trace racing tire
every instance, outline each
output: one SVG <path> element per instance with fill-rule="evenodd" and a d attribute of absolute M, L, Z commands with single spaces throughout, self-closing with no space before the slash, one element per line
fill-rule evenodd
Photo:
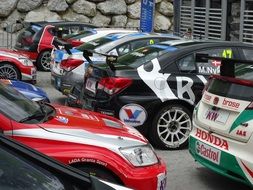
<path fill-rule="evenodd" d="M 101 167 L 93 165 L 83 165 L 85 166 L 80 166 L 76 167 L 76 168 L 89 174 L 90 175 L 100 178 L 103 180 L 113 183 L 123 185 L 119 178 L 117 177 L 111 172 Z"/>
<path fill-rule="evenodd" d="M 0 66 L 0 78 L 3 79 L 21 80 L 21 73 L 18 68 L 14 65 L 10 63 L 1 63 Z"/>
<path fill-rule="evenodd" d="M 162 108 L 155 116 L 153 120 L 149 135 L 151 140 L 152 144 L 158 148 L 170 150 L 175 149 L 181 149 L 187 146 L 188 145 L 188 141 L 189 135 L 192 129 L 192 121 L 191 123 L 192 112 L 188 109 L 181 105 L 176 104 L 172 105 L 168 105 Z"/>
<path fill-rule="evenodd" d="M 40 71 L 50 71 L 51 54 L 51 51 L 47 50 L 42 52 L 41 52 L 38 57 L 37 62 L 37 66 Z"/>

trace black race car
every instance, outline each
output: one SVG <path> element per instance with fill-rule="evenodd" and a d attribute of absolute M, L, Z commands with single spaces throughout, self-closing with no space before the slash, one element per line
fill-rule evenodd
<path fill-rule="evenodd" d="M 76 85 L 72 90 L 67 100 L 67 104 L 84 108 L 110 115 L 118 117 L 127 124 L 133 126 L 149 138 L 155 146 L 165 149 L 176 149 L 184 147 L 187 143 L 189 134 L 192 128 L 191 120 L 193 108 L 199 101 L 202 95 L 203 88 L 211 74 L 216 74 L 220 72 L 220 60 L 211 60 L 208 62 L 196 62 L 195 57 L 195 53 L 203 53 L 220 57 L 246 59 L 252 59 L 253 51 L 253 47 L 244 43 L 234 42 L 207 42 L 201 41 L 192 43 L 184 43 L 173 46 L 170 44 L 162 43 L 144 47 L 126 55 L 119 57 L 116 64 L 92 64 L 87 68 L 83 84 Z"/>
<path fill-rule="evenodd" d="M 7 137 L 0 133 L 0 189 L 7 190 L 15 189 L 24 190 L 32 190 L 36 189 L 41 190 L 60 190 L 85 190 L 83 189 L 92 190 L 127 190 L 128 188 L 113 184 L 109 182 L 105 182 L 95 177 L 89 175 L 81 171 L 71 167 L 60 163 L 38 152 Z"/>
<path fill-rule="evenodd" d="M 40 70 L 48 71 L 50 68 L 51 51 L 53 47 L 52 43 L 55 36 L 61 37 L 62 38 L 66 35 L 75 33 L 92 28 L 97 27 L 88 23 L 73 22 L 69 21 L 53 22 L 49 22 L 43 21 L 41 22 L 34 22 L 25 24 L 26 27 L 21 31 L 17 37 L 17 40 L 14 49 L 27 56 L 33 61 Z"/>

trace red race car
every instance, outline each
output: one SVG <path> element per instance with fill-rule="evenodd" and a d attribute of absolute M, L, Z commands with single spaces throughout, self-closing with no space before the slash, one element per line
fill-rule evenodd
<path fill-rule="evenodd" d="M 29 23 L 27 27 L 19 33 L 14 49 L 15 49 L 24 54 L 28 56 L 35 64 L 39 70 L 48 71 L 50 70 L 51 52 L 53 48 L 53 41 L 55 36 L 59 36 L 63 37 L 66 35 L 75 33 L 92 28 L 95 28 L 95 26 L 91 24 L 76 22 L 67 21 L 61 22 L 46 22 L 42 21 L 42 22 Z"/>
<path fill-rule="evenodd" d="M 0 78 L 5 79 L 9 79 L 20 80 L 33 83 L 36 83 L 36 68 L 33 64 L 31 60 L 27 57 L 21 54 L 16 51 L 7 49 L 0 49 Z"/>
<path fill-rule="evenodd" d="M 165 189 L 166 183 L 166 164 L 158 157 L 149 143 L 140 133 L 133 128 L 125 125 L 119 120 L 115 118 L 97 113 L 58 105 L 53 106 L 49 104 L 38 104 L 26 98 L 14 89 L 0 83 L 0 116 L 1 126 L 0 130 L 6 135 L 12 137 L 22 143 L 62 162 L 111 182 L 118 183 L 137 190 L 146 190 L 147 188 L 151 190 Z"/>

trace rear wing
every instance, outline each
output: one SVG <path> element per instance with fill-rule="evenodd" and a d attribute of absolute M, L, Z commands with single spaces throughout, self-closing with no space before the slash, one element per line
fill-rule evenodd
<path fill-rule="evenodd" d="M 110 68 L 113 71 L 115 71 L 115 66 L 114 66 L 117 61 L 118 56 L 114 55 L 107 54 L 98 52 L 91 50 L 83 50 L 83 55 L 85 59 L 90 63 L 88 64 L 93 64 L 93 61 L 90 59 L 91 55 L 92 57 L 94 53 L 99 55 L 107 57 L 106 58 L 106 63 Z"/>
<path fill-rule="evenodd" d="M 220 70 L 220 75 L 223 76 L 231 77 L 235 77 L 235 65 L 239 63 L 247 65 L 252 65 L 253 67 L 253 61 L 251 60 L 246 60 L 236 59 L 220 57 L 209 56 L 208 54 L 197 53 L 195 56 L 195 61 L 198 62 L 208 62 L 208 60 L 214 60 L 221 61 Z"/>

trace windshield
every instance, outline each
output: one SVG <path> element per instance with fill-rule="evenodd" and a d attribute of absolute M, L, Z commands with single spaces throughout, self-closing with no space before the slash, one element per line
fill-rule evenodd
<path fill-rule="evenodd" d="M 132 52 L 125 55 L 119 57 L 117 61 L 118 65 L 126 65 L 133 68 L 136 68 L 149 61 L 153 59 L 162 55 L 163 54 L 168 52 L 177 50 L 177 48 L 170 46 L 166 46 L 152 45 L 154 46 L 149 46 L 138 49 Z"/>
<path fill-rule="evenodd" d="M 98 47 L 110 42 L 114 40 L 113 39 L 105 37 L 101 37 L 103 38 L 99 38 L 85 43 L 80 46 L 79 45 L 76 49 L 80 51 L 87 50 L 94 50 L 95 48 L 99 48 Z"/>
<path fill-rule="evenodd" d="M 6 86 L 0 83 L 0 109 L 1 113 L 5 115 L 9 118 L 18 122 L 24 121 L 25 122 L 29 120 L 33 120 L 33 122 L 38 122 L 42 120 L 47 112 L 52 111 L 52 108 L 50 107 L 44 110 L 42 108 L 39 104 L 33 101 L 28 99 L 23 95 L 13 88 L 9 86 Z"/>

